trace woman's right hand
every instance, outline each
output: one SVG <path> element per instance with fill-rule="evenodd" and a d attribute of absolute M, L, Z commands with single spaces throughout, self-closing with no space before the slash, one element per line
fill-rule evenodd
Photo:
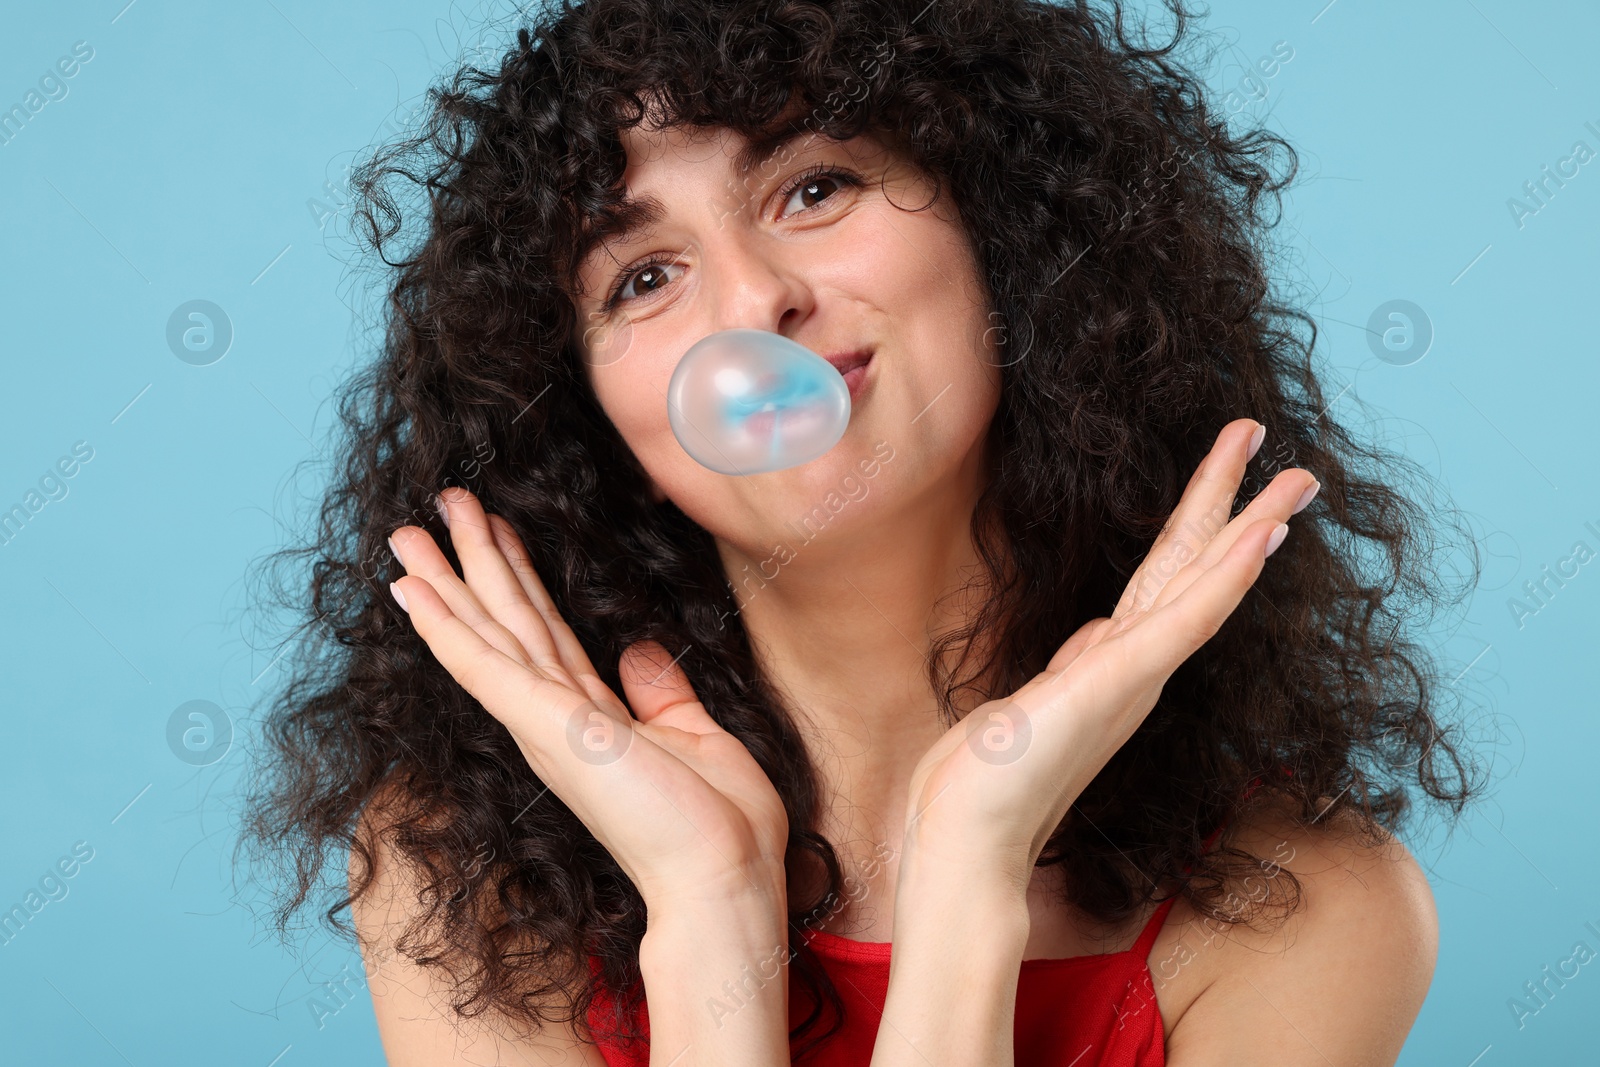
<path fill-rule="evenodd" d="M 776 904 L 783 917 L 788 820 L 780 796 L 746 748 L 710 718 L 681 668 L 655 642 L 639 642 L 626 649 L 619 664 L 626 704 L 601 681 L 572 630 L 561 618 L 517 535 L 503 517 L 487 514 L 472 492 L 452 486 L 439 497 L 466 580 L 458 576 L 431 536 L 418 526 L 400 527 L 389 541 L 407 572 L 393 587 L 421 637 L 452 676 L 508 729 L 535 773 L 578 816 L 632 879 L 650 909 L 759 898 Z"/>

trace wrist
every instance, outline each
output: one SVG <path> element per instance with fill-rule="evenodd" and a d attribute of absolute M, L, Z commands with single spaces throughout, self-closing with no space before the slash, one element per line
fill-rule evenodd
<path fill-rule="evenodd" d="M 1025 907 L 1035 863 L 1025 847 L 1008 845 L 989 832 L 963 830 L 924 817 L 908 824 L 903 841 L 897 892 L 913 890 L 920 895 L 938 894 L 942 887 L 954 887 L 956 893 L 978 898 L 1002 907 L 1012 904 Z"/>
<path fill-rule="evenodd" d="M 647 926 L 641 945 L 641 967 L 648 957 L 665 957 L 680 961 L 683 953 L 703 951 L 714 944 L 745 952 L 786 947 L 788 922 L 785 891 L 780 888 L 776 890 L 751 890 L 743 894 L 656 902 L 647 904 Z"/>
<path fill-rule="evenodd" d="M 703 915 L 730 909 L 750 911 L 772 908 L 783 915 L 787 896 L 787 878 L 785 865 L 780 861 L 776 863 L 752 863 L 726 867 L 716 878 L 702 877 L 687 881 L 681 875 L 673 883 L 636 882 L 649 917 L 680 914 Z"/>
<path fill-rule="evenodd" d="M 659 1063 L 673 1058 L 673 1050 L 694 1049 L 693 1062 L 710 1067 L 777 1067 L 788 1062 L 788 963 L 787 918 L 781 893 L 728 898 L 719 905 L 707 899 L 651 907 L 639 955 L 639 966 L 650 1011 L 651 1042 L 664 1050 Z"/>
<path fill-rule="evenodd" d="M 918 939 L 926 932 L 949 941 L 954 931 L 972 934 L 978 942 L 998 948 L 1002 957 L 1014 948 L 1019 958 L 1032 924 L 1025 887 L 1019 889 L 1010 875 L 986 872 L 970 865 L 962 866 L 916 863 L 903 866 L 895 890 L 893 942 L 898 946 L 906 939 Z"/>
<path fill-rule="evenodd" d="M 999 879 L 953 864 L 929 862 L 926 856 L 901 869 L 896 889 L 889 987 L 872 1062 L 887 1067 L 926 1067 L 930 1064 L 1010 1064 L 1016 1059 L 1012 1034 L 1019 977 L 1031 925 L 1026 899 Z"/>
<path fill-rule="evenodd" d="M 931 844 L 908 833 L 903 849 L 895 890 L 893 939 L 898 946 L 908 940 L 921 940 L 925 933 L 949 942 L 953 931 L 963 931 L 1004 959 L 1014 950 L 1019 961 L 1031 926 L 1028 898 L 1029 879 L 1021 875 L 1019 860 L 1005 852 L 965 847 L 959 839 L 938 835 Z"/>
<path fill-rule="evenodd" d="M 757 1004 L 756 1013 L 766 1010 L 778 1017 L 786 1013 L 788 966 L 793 957 L 784 928 L 761 932 L 703 924 L 694 928 L 675 928 L 669 933 L 654 931 L 647 933 L 641 943 L 639 962 L 641 978 L 652 1007 L 669 1002 L 660 994 L 685 1002 L 699 1025 L 709 1024 L 722 1030 L 725 1016 Z"/>

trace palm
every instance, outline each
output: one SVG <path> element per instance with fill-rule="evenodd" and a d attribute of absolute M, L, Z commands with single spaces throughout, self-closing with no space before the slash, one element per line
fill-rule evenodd
<path fill-rule="evenodd" d="M 542 684 L 535 666 L 528 696 L 500 715 L 537 774 L 577 813 L 643 890 L 656 878 L 674 886 L 738 886 L 740 857 L 782 857 L 786 846 L 787 822 L 780 796 L 744 745 L 713 720 L 660 645 L 636 645 L 626 654 L 622 669 L 627 690 L 656 684 L 662 692 L 632 697 L 634 713 L 585 665 L 582 678 Z M 565 752 L 553 759 L 528 739 L 539 736 L 536 711 L 546 701 L 557 711 L 549 719 L 565 722 Z M 595 773 L 588 768 L 608 768 L 615 763 L 617 774 Z"/>
<path fill-rule="evenodd" d="M 431 537 L 415 527 L 397 531 L 394 541 L 408 572 L 398 585 L 417 630 L 446 670 L 509 730 L 533 770 L 609 850 L 648 900 L 770 889 L 774 877 L 781 879 L 788 823 L 781 799 L 745 746 L 711 719 L 681 669 L 657 643 L 640 643 L 628 648 L 619 666 L 626 702 L 602 682 L 578 640 L 555 608 L 522 545 L 504 518 L 486 515 L 472 494 L 452 489 L 449 526 L 466 578 L 458 577 Z"/>
<path fill-rule="evenodd" d="M 912 777 L 908 817 L 922 824 L 918 837 L 948 836 L 958 848 L 994 847 L 1010 858 L 1025 857 L 1029 867 L 1074 800 L 1143 722 L 1173 671 L 1218 630 L 1262 571 L 1268 537 L 1294 512 L 1304 490 L 1316 481 L 1302 470 L 1283 471 L 1239 516 L 1224 525 L 1247 461 L 1248 419 L 1225 427 L 1216 446 L 1193 477 L 1169 523 L 1131 579 L 1111 616 L 1091 619 L 1066 640 L 1043 671 L 1010 696 L 978 706 L 928 751 Z"/>

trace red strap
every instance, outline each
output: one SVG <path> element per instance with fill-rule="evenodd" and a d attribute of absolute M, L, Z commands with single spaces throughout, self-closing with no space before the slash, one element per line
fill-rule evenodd
<path fill-rule="evenodd" d="M 1145 926 L 1136 942 L 1130 951 L 1134 953 L 1140 958 L 1148 958 L 1150 952 L 1168 913 L 1177 900 L 1175 896 L 1167 899 L 1159 906 Z"/>
<path fill-rule="evenodd" d="M 1142 958 L 1147 958 L 1151 949 L 1170 910 L 1177 900 L 1176 895 L 1162 902 L 1147 922 L 1131 950 Z M 1225 828 L 1225 823 L 1213 830 L 1202 845 L 1202 854 L 1209 852 Z M 1261 780 L 1258 775 L 1249 785 L 1243 794 L 1246 799 L 1258 788 Z M 1292 776 L 1292 772 L 1286 767 L 1280 767 L 1286 776 Z M 1192 869 L 1192 865 L 1186 865 L 1184 871 L 1185 875 Z"/>
<path fill-rule="evenodd" d="M 1140 958 L 1147 958 L 1170 910 L 1178 898 L 1174 895 L 1162 902 L 1147 922 L 1138 939 L 1130 951 L 1137 953 Z M 1224 826 L 1218 826 L 1209 836 L 1203 844 L 1202 853 L 1209 852 L 1212 846 L 1223 831 Z M 1184 870 L 1185 875 L 1192 868 L 1192 864 L 1186 866 Z"/>

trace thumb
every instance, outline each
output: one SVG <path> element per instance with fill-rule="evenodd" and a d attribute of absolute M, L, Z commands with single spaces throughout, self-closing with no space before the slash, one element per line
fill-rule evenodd
<path fill-rule="evenodd" d="M 693 705 L 699 709 L 698 699 L 684 671 L 660 643 L 652 640 L 642 640 L 627 646 L 618 662 L 624 698 L 638 722 L 650 722 L 672 708 L 683 705 Z M 700 709 L 708 724 L 711 719 Z"/>
<path fill-rule="evenodd" d="M 1049 662 L 1046 669 L 1050 671 L 1063 671 L 1089 647 L 1097 641 L 1106 627 L 1110 626 L 1114 621 L 1108 617 L 1099 617 L 1090 620 L 1071 635 Z"/>

